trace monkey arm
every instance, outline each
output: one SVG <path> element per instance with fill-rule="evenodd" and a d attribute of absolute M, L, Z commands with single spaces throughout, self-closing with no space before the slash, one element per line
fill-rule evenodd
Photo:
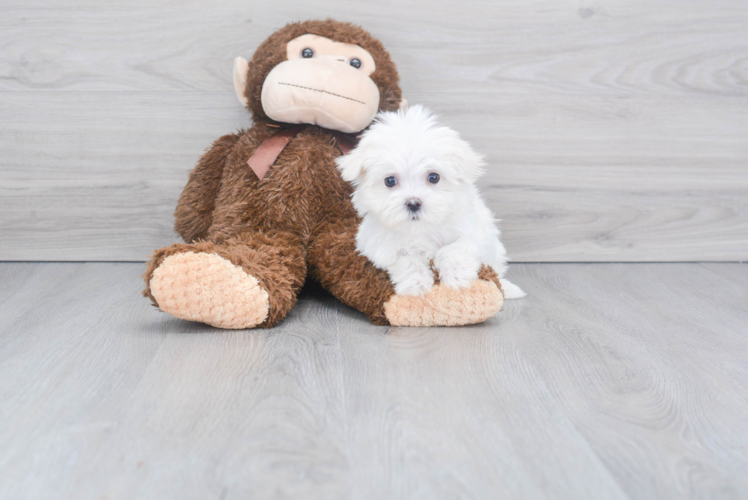
<path fill-rule="evenodd" d="M 180 197 L 175 213 L 175 220 L 174 229 L 186 242 L 190 243 L 203 238 L 211 225 L 215 200 L 223 173 L 223 169 L 227 159 L 240 137 L 234 133 L 222 137 L 215 141 L 212 146 L 200 159 L 197 165 L 190 174 L 189 180 Z"/>

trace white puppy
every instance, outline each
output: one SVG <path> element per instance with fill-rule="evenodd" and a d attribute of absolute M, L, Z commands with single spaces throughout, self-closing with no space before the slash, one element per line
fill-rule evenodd
<path fill-rule="evenodd" d="M 358 251 L 369 259 L 375 266 L 388 272 L 398 295 L 421 295 L 429 291 L 435 283 L 430 261 L 438 271 L 441 283 L 452 288 L 468 287 L 477 278 L 481 264 L 488 264 L 498 273 L 506 298 L 518 298 L 526 295 L 520 288 L 503 278 L 507 269 L 505 249 L 499 239 L 500 231 L 474 183 L 481 175 L 485 162 L 456 131 L 438 124 L 432 114 L 421 106 L 413 106 L 408 111 L 381 113 L 353 151 L 336 159 L 343 178 L 355 186 L 352 203 L 362 219 L 356 238 Z"/>

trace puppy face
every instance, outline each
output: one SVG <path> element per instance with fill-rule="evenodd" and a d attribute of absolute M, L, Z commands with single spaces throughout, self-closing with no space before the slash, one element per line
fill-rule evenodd
<path fill-rule="evenodd" d="M 430 112 L 419 106 L 415 106 L 404 112 L 381 113 L 353 151 L 347 155 L 338 158 L 337 163 L 344 179 L 353 183 L 356 188 L 352 201 L 360 216 L 375 216 L 380 223 L 394 230 L 413 233 L 430 230 L 443 223 L 466 202 L 469 196 L 468 187 L 482 174 L 483 160 L 454 130 L 439 125 Z"/>

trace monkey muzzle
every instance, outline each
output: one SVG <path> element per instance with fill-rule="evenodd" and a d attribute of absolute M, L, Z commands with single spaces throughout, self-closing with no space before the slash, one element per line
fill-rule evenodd
<path fill-rule="evenodd" d="M 284 61 L 271 70 L 264 82 L 261 94 L 261 101 L 263 109 L 269 118 L 279 122 L 295 124 L 310 124 L 347 133 L 359 132 L 369 125 L 379 109 L 379 89 L 367 74 L 337 59 L 336 58 L 295 59 Z"/>

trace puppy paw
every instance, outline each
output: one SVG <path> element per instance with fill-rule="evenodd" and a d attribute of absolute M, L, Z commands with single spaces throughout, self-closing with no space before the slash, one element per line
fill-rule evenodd
<path fill-rule="evenodd" d="M 472 283 L 478 276 L 477 270 L 465 268 L 456 268 L 449 268 L 439 271 L 440 281 L 441 283 L 450 288 L 458 289 L 470 287 Z"/>
<path fill-rule="evenodd" d="M 399 280 L 394 282 L 395 290 L 396 294 L 400 295 L 417 296 L 421 296 L 430 291 L 434 284 L 434 275 L 430 268 L 422 267 L 416 269 L 412 269 L 408 275 Z"/>
<path fill-rule="evenodd" d="M 437 252 L 434 262 L 435 267 L 439 273 L 440 284 L 441 283 L 450 288 L 458 289 L 470 287 L 473 281 L 477 279 L 480 264 L 475 257 L 467 253 L 461 253 L 446 250 Z"/>

